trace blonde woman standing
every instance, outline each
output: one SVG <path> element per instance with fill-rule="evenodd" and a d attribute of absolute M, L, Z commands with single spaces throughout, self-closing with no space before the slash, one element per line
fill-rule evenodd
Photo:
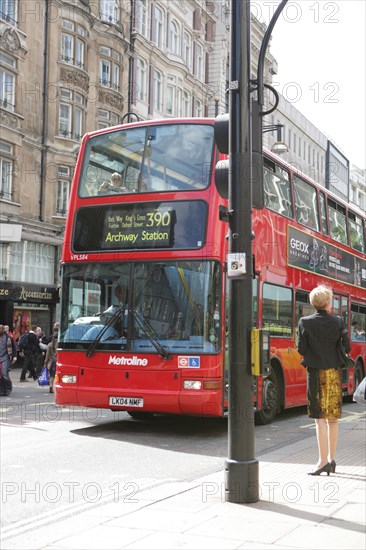
<path fill-rule="evenodd" d="M 298 351 L 303 357 L 301 362 L 307 369 L 308 416 L 315 419 L 319 458 L 315 468 L 309 475 L 319 475 L 324 472 L 328 475 L 336 469 L 335 455 L 338 437 L 338 421 L 341 416 L 342 408 L 342 393 L 341 370 L 343 362 L 338 351 L 337 342 L 342 336 L 342 341 L 347 353 L 351 350 L 347 333 L 341 334 L 344 328 L 342 319 L 330 313 L 332 305 L 333 293 L 328 287 L 321 285 L 310 291 L 310 302 L 316 311 L 313 315 L 302 317 L 299 322 L 298 330 L 299 334 Z"/>

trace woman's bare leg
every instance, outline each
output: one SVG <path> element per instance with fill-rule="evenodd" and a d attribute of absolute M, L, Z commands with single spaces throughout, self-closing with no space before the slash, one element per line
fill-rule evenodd
<path fill-rule="evenodd" d="M 319 457 L 317 465 L 317 469 L 323 467 L 328 461 L 328 426 L 325 419 L 315 419 L 316 427 L 316 431 L 317 441 L 318 445 Z"/>
<path fill-rule="evenodd" d="M 339 421 L 335 419 L 333 420 L 327 420 L 327 424 L 328 446 L 328 460 L 329 462 L 333 460 L 335 460 L 335 456 L 337 444 L 339 427 L 338 422 Z"/>

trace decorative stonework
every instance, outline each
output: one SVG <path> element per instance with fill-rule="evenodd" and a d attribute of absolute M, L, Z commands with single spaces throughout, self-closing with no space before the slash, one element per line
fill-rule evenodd
<path fill-rule="evenodd" d="M 60 80 L 66 82 L 70 83 L 79 87 L 87 93 L 89 90 L 89 76 L 81 72 L 70 67 L 62 67 L 60 73 Z"/>
<path fill-rule="evenodd" d="M 0 124 L 3 126 L 10 127 L 15 129 L 20 128 L 20 121 L 19 117 L 9 112 L 2 109 L 0 111 Z"/>
<path fill-rule="evenodd" d="M 123 110 L 123 106 L 124 100 L 122 96 L 120 96 L 113 92 L 109 90 L 99 88 L 98 93 L 98 100 L 111 106 L 112 107 L 121 111 Z"/>
<path fill-rule="evenodd" d="M 13 29 L 7 28 L 6 28 L 4 32 L 0 38 L 0 44 L 4 49 L 13 54 L 18 53 L 21 47 L 20 40 L 17 34 Z"/>

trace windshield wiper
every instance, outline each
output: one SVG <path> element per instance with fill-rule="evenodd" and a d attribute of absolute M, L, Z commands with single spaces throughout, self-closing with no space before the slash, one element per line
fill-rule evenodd
<path fill-rule="evenodd" d="M 136 321 L 139 327 L 150 342 L 158 352 L 163 359 L 172 359 L 171 355 L 159 341 L 155 331 L 148 321 L 143 315 L 138 313 L 135 309 L 131 309 L 132 316 Z"/>
<path fill-rule="evenodd" d="M 123 321 L 125 312 L 126 304 L 120 304 L 115 312 L 106 323 L 103 328 L 98 334 L 92 343 L 88 346 L 87 353 L 87 357 L 91 357 L 94 352 L 96 347 L 99 343 L 106 332 L 114 323 L 118 318 L 121 314 Z"/>

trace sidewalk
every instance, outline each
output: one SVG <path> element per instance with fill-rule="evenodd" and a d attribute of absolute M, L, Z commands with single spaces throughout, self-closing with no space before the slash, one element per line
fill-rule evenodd
<path fill-rule="evenodd" d="M 309 439 L 289 445 L 259 458 L 260 501 L 254 504 L 236 504 L 225 502 L 224 469 L 209 476 L 182 483 L 168 483 L 134 493 L 131 489 L 113 500 L 64 518 L 53 515 L 34 525 L 32 531 L 3 532 L 2 550 L 21 549 L 53 550 L 70 549 L 91 550 L 126 549 L 267 549 L 360 549 L 366 547 L 365 524 L 366 517 L 365 462 L 365 413 L 359 405 L 356 410 L 341 420 L 336 473 L 314 477 L 306 475 L 316 461 L 317 451 L 315 435 L 309 446 Z"/>

